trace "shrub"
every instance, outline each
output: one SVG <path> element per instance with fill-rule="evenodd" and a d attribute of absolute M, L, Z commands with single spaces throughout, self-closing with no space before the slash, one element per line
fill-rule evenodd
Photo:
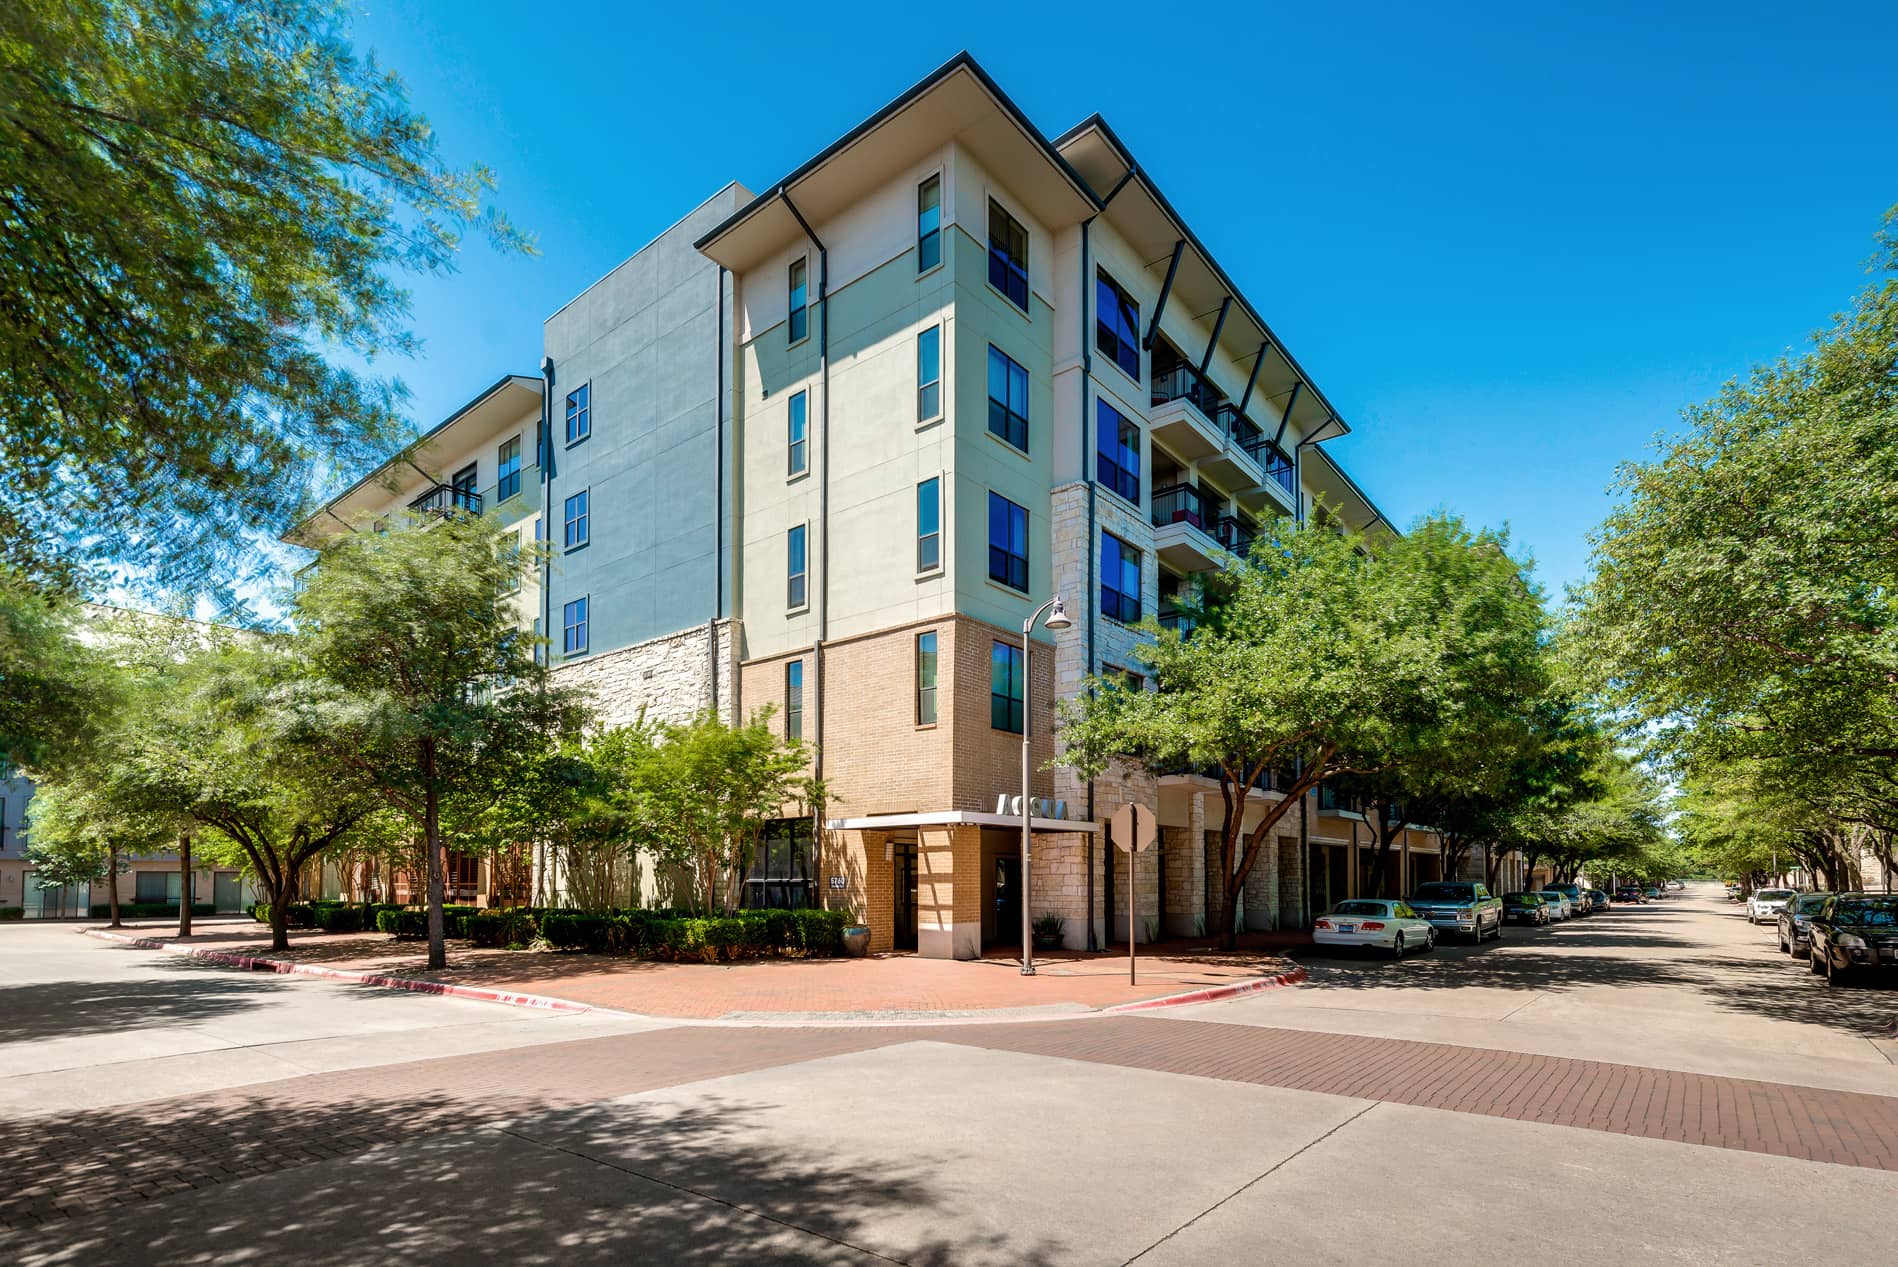
<path fill-rule="evenodd" d="M 119 907 L 121 918 L 154 918 L 179 915 L 179 905 L 174 903 L 149 903 L 121 902 Z M 91 918 L 109 918 L 111 913 L 110 903 L 93 903 L 90 909 Z M 213 903 L 192 903 L 192 915 L 213 915 L 217 913 Z"/>
<path fill-rule="evenodd" d="M 479 912 L 466 918 L 467 937 L 478 947 L 495 948 L 525 946 L 531 943 L 539 933 L 539 922 L 535 912 L 525 908 L 506 908 Z"/>
<path fill-rule="evenodd" d="M 23 920 L 24 916 L 24 908 L 20 906 L 0 906 L 0 921 Z"/>
<path fill-rule="evenodd" d="M 368 906 L 364 905 L 326 902 L 312 904 L 313 924 L 317 929 L 328 932 L 359 932 L 368 928 L 373 917 Z"/>
<path fill-rule="evenodd" d="M 314 914 L 312 906 L 307 903 L 295 903 L 286 907 L 286 924 L 288 928 L 306 929 L 313 926 Z M 257 920 L 266 924 L 270 922 L 271 905 L 267 903 L 259 903 L 252 912 Z"/>
<path fill-rule="evenodd" d="M 401 938 L 424 938 L 428 935 L 426 911 L 399 907 L 385 907 L 376 912 L 376 926 L 377 930 Z"/>

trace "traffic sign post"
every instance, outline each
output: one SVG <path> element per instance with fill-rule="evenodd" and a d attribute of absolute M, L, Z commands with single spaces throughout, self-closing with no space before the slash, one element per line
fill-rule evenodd
<path fill-rule="evenodd" d="M 1152 810 L 1129 802 L 1114 813 L 1109 823 L 1109 834 L 1116 846 L 1128 854 L 1128 874 L 1129 974 L 1130 985 L 1137 984 L 1137 866 L 1134 854 L 1150 850 L 1157 839 L 1157 818 Z"/>

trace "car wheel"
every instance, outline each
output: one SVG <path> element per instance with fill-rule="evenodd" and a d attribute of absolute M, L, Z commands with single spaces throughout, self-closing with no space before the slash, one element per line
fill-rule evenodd
<path fill-rule="evenodd" d="M 1846 981 L 1846 970 L 1839 968 L 1828 951 L 1824 962 L 1823 973 L 1825 985 L 1829 988 L 1843 985 Z"/>
<path fill-rule="evenodd" d="M 1783 932 L 1778 934 L 1779 950 L 1783 953 L 1790 955 L 1792 952 L 1792 948 L 1785 937 Z"/>
<path fill-rule="evenodd" d="M 1816 946 L 1809 943 L 1807 953 L 1809 972 L 1814 975 L 1820 975 L 1823 971 Z"/>
<path fill-rule="evenodd" d="M 1427 953 L 1435 949 L 1437 938 L 1435 929 L 1433 928 L 1426 933 L 1423 951 Z"/>
<path fill-rule="evenodd" d="M 1401 959 L 1405 953 L 1405 935 L 1400 931 L 1395 936 L 1392 948 L 1392 958 Z"/>

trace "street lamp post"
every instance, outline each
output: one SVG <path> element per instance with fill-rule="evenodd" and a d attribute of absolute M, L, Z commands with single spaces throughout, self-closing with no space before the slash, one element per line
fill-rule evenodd
<path fill-rule="evenodd" d="M 1031 861 L 1031 821 L 1032 805 L 1030 779 L 1031 771 L 1030 744 L 1032 732 L 1032 676 L 1030 672 L 1031 632 L 1036 623 L 1047 612 L 1046 627 L 1052 632 L 1070 627 L 1073 621 L 1066 613 L 1062 598 L 1057 595 L 1033 612 L 1023 625 L 1023 723 L 1021 753 L 1021 804 L 1020 891 L 1022 951 L 1021 975 L 1035 975 L 1031 934 L 1030 881 Z"/>

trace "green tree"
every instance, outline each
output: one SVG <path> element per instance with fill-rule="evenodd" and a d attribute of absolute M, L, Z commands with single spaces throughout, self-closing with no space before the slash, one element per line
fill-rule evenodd
<path fill-rule="evenodd" d="M 1062 712 L 1063 761 L 1085 776 L 1097 773 L 1118 756 L 1133 756 L 1153 769 L 1218 767 L 1222 799 L 1218 920 L 1224 945 L 1234 945 L 1239 894 L 1273 827 L 1321 782 L 1346 776 L 1371 776 L 1449 748 L 1492 725 L 1497 696 L 1532 689 L 1537 613 L 1535 599 L 1497 537 L 1470 533 L 1454 520 L 1438 518 L 1417 525 L 1415 545 L 1384 542 L 1374 554 L 1350 534 L 1282 520 L 1261 536 L 1247 562 L 1209 584 L 1202 621 L 1187 638 L 1149 624 L 1153 641 L 1134 652 L 1154 690 L 1126 690 L 1104 680 Z M 1252 795 L 1268 771 L 1279 800 Z M 1244 826 L 1249 805 L 1262 807 L 1257 824 Z"/>
<path fill-rule="evenodd" d="M 31 586 L 20 575 L 0 565 L 0 766 L 46 767 L 82 752 L 94 722 L 108 710 L 96 660 L 75 637 L 76 613 L 71 603 L 60 595 Z"/>
<path fill-rule="evenodd" d="M 122 925 L 116 878 L 127 870 L 132 856 L 161 851 L 171 845 L 170 825 L 160 818 L 144 814 L 124 802 L 110 783 L 86 777 L 37 785 L 28 809 L 28 859 L 41 886 L 107 884 L 111 927 Z"/>
<path fill-rule="evenodd" d="M 458 814 L 473 816 L 472 798 L 501 787 L 537 753 L 580 731 L 589 714 L 576 691 L 555 685 L 518 620 L 511 589 L 524 562 L 507 534 L 486 518 L 458 513 L 402 521 L 389 531 L 345 533 L 327 543 L 294 603 L 296 624 L 317 678 L 298 700 L 303 736 L 310 749 L 332 754 L 411 821 L 422 836 L 427 864 L 429 965 L 446 966 L 442 905 L 445 868 L 443 810 L 456 797 Z"/>
<path fill-rule="evenodd" d="M 397 271 L 440 272 L 451 267 L 462 231 L 474 227 L 509 251 L 526 243 L 482 198 L 493 181 L 485 168 L 447 169 L 426 120 L 411 108 L 399 79 L 351 48 L 342 0 L 11 0 L 0 8 L 0 444 L 9 468 L 0 489 L 0 563 L 37 575 L 67 575 L 107 562 L 126 565 L 159 588 L 200 584 L 230 589 L 256 530 L 290 521 L 314 476 L 376 464 L 400 429 L 400 385 L 350 365 L 413 352 L 406 293 L 390 280 Z"/>

